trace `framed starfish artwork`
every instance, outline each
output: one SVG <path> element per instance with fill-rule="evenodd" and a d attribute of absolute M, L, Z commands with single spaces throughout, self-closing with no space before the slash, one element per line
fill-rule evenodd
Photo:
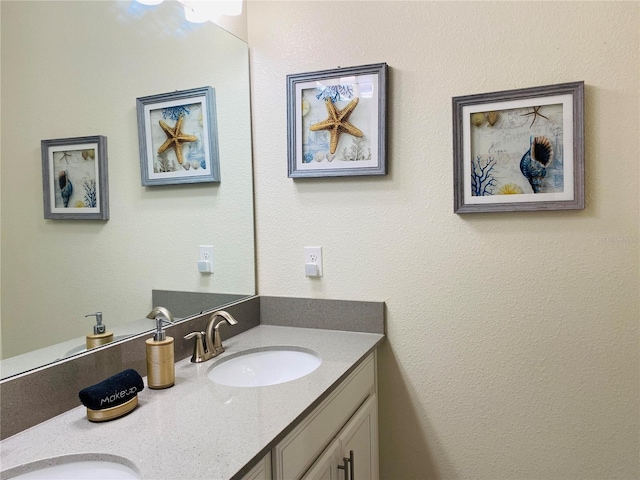
<path fill-rule="evenodd" d="M 107 156 L 107 139 L 103 136 L 80 137 L 46 140 L 41 141 L 41 154 L 42 158 L 44 218 L 59 220 L 109 220 L 109 214 Z"/>
<path fill-rule="evenodd" d="M 298 74 L 287 75 L 288 176 L 292 178 L 367 175 L 386 175 L 386 63 L 375 64 Z"/>
<path fill-rule="evenodd" d="M 569 83 L 457 97 L 453 97 L 454 197 L 454 213 L 584 209 L 584 82 Z"/>
<path fill-rule="evenodd" d="M 173 184 L 187 184 L 220 181 L 219 154 L 215 94 L 213 87 L 204 87 L 136 98 L 141 174 L 142 186 L 153 186 Z"/>

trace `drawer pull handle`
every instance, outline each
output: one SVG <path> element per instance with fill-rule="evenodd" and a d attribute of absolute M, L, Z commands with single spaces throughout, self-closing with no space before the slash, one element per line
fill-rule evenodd
<path fill-rule="evenodd" d="M 345 474 L 345 480 L 355 480 L 354 469 L 354 451 L 351 449 L 349 458 L 345 457 L 343 459 L 343 465 L 338 465 L 338 469 L 344 470 Z"/>

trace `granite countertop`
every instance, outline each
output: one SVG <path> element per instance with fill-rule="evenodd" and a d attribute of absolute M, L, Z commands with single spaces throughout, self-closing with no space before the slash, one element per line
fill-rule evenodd
<path fill-rule="evenodd" d="M 58 456 L 75 455 L 85 459 L 121 458 L 140 473 L 143 479 L 228 479 L 247 471 L 244 467 L 257 461 L 282 438 L 284 434 L 314 406 L 357 364 L 382 341 L 385 335 L 379 334 L 261 325 L 223 342 L 227 352 L 207 362 L 193 365 L 188 358 L 176 363 L 176 384 L 166 390 L 152 390 L 146 387 L 139 395 L 139 406 L 128 415 L 110 422 L 92 423 L 87 420 L 85 407 L 80 406 L 0 442 L 0 456 L 3 472 L 24 464 Z M 227 387 L 213 383 L 207 376 L 208 371 L 219 361 L 239 351 L 267 346 L 297 346 L 313 350 L 323 359 L 320 367 L 305 377 L 283 384 L 252 388 Z"/>

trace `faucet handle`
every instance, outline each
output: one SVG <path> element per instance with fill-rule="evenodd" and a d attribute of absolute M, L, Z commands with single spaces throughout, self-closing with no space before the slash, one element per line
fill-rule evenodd
<path fill-rule="evenodd" d="M 191 332 L 183 337 L 185 339 L 190 339 L 195 337 L 199 338 L 203 338 L 203 336 L 205 332 L 197 332 L 193 331 L 195 332 Z"/>
<path fill-rule="evenodd" d="M 184 336 L 184 339 L 189 339 L 196 338 L 195 342 L 194 349 L 191 359 L 191 363 L 200 363 L 208 359 L 207 354 L 204 347 L 204 338 L 205 332 L 201 331 L 202 332 L 192 332 Z"/>

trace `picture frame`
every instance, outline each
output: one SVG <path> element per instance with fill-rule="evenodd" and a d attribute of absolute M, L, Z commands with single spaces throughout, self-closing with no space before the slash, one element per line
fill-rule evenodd
<path fill-rule="evenodd" d="M 109 204 L 107 154 L 107 138 L 103 136 L 87 136 L 70 138 L 41 140 L 41 149 L 43 180 L 43 194 L 44 218 L 58 220 L 109 220 Z"/>
<path fill-rule="evenodd" d="M 482 212 L 499 212 L 584 209 L 584 81 L 456 97 L 452 99 L 453 121 L 454 212 L 458 214 Z"/>
<path fill-rule="evenodd" d="M 288 178 L 371 175 L 387 175 L 386 144 L 386 103 L 387 63 L 366 65 L 287 75 Z"/>
<path fill-rule="evenodd" d="M 142 186 L 154 186 L 176 184 L 188 184 L 208 182 L 220 182 L 220 172 L 215 90 L 210 86 L 141 97 L 136 100 L 141 174 Z"/>

